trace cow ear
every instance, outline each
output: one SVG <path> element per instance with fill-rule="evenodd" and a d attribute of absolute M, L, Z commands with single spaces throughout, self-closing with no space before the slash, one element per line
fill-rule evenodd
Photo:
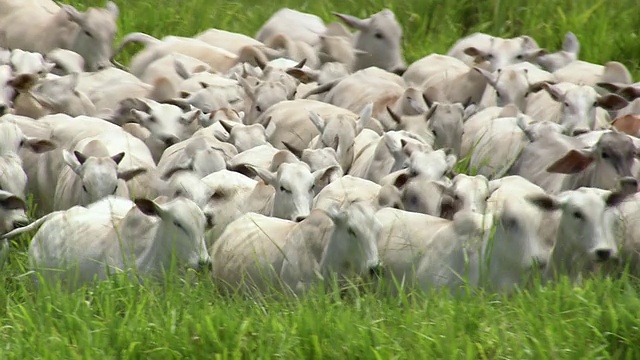
<path fill-rule="evenodd" d="M 550 84 L 546 82 L 542 84 L 542 86 L 547 92 L 551 97 L 554 100 L 558 102 L 562 102 L 564 101 L 564 97 L 565 95 L 563 91 L 555 85 Z"/>
<path fill-rule="evenodd" d="M 180 120 L 184 125 L 188 125 L 194 122 L 201 114 L 202 113 L 200 109 L 195 109 L 185 113 L 182 115 Z"/>
<path fill-rule="evenodd" d="M 622 109 L 627 106 L 629 102 L 620 96 L 615 94 L 608 94 L 603 96 L 598 97 L 597 101 L 597 105 L 607 110 L 613 111 Z"/>
<path fill-rule="evenodd" d="M 76 156 L 67 150 L 63 148 L 63 159 L 66 164 L 76 173 L 78 173 L 81 166 L 82 165 L 77 156 Z"/>
<path fill-rule="evenodd" d="M 0 207 L 1 207 L 7 210 L 25 210 L 27 209 L 27 205 L 25 201 L 18 197 L 14 195 L 9 195 L 9 196 L 2 198 L 0 198 Z"/>
<path fill-rule="evenodd" d="M 592 151 L 583 149 L 581 150 L 572 149 L 566 154 L 547 168 L 546 171 L 552 173 L 572 174 L 580 172 L 587 168 L 594 160 Z"/>
<path fill-rule="evenodd" d="M 42 153 L 50 151 L 56 149 L 57 145 L 53 142 L 45 139 L 27 138 L 25 142 L 25 146 L 29 149 L 35 153 Z"/>
<path fill-rule="evenodd" d="M 147 172 L 147 169 L 141 168 L 136 168 L 134 169 L 128 170 L 120 172 L 119 171 L 117 175 L 119 179 L 121 179 L 125 181 L 129 181 L 135 177 L 142 174 Z"/>
<path fill-rule="evenodd" d="M 105 6 L 106 9 L 111 13 L 114 20 L 118 20 L 117 19 L 119 16 L 119 9 L 117 5 L 113 2 L 112 1 L 108 1 Z"/>
<path fill-rule="evenodd" d="M 75 22 L 79 24 L 81 26 L 84 21 L 84 14 L 71 5 L 70 5 L 65 4 L 60 7 L 68 14 L 70 20 Z"/>
<path fill-rule="evenodd" d="M 156 216 L 160 217 L 163 211 L 154 201 L 144 198 L 134 199 L 135 206 L 144 214 L 148 216 Z"/>
<path fill-rule="evenodd" d="M 468 47 L 465 49 L 464 50 L 464 54 L 475 57 L 483 57 L 487 54 L 484 52 L 477 48 L 472 46 L 473 47 Z"/>
<path fill-rule="evenodd" d="M 536 206 L 540 209 L 546 211 L 552 211 L 560 209 L 561 203 L 552 197 L 546 194 L 532 194 L 526 196 L 525 199 L 532 204 Z"/>
<path fill-rule="evenodd" d="M 473 67 L 473 71 L 474 70 L 480 73 L 486 80 L 489 85 L 495 88 L 497 83 L 497 78 L 495 75 L 488 71 L 478 67 Z"/>
<path fill-rule="evenodd" d="M 629 135 L 634 136 L 640 132 L 640 115 L 625 115 L 614 120 L 611 124 L 614 128 Z"/>
<path fill-rule="evenodd" d="M 321 181 L 324 183 L 329 183 L 337 178 L 340 174 L 341 168 L 337 165 L 332 165 L 322 169 L 316 170 L 313 174 L 316 181 Z"/>
<path fill-rule="evenodd" d="M 125 155 L 125 152 L 121 152 L 117 154 L 112 156 L 111 158 L 118 166 L 120 163 L 123 159 Z"/>
<path fill-rule="evenodd" d="M 257 167 L 252 165 L 246 164 L 246 168 L 248 169 L 263 180 L 265 184 L 275 186 L 275 185 L 277 181 L 277 174 L 261 167 Z"/>
<path fill-rule="evenodd" d="M 332 14 L 337 17 L 341 20 L 347 25 L 355 29 L 361 30 L 362 31 L 368 29 L 370 23 L 370 19 L 361 19 L 351 15 L 341 14 L 342 13 L 333 12 Z"/>
<path fill-rule="evenodd" d="M 405 171 L 403 172 L 397 176 L 393 184 L 396 188 L 400 189 L 404 188 L 404 187 L 410 179 L 411 177 L 409 173 Z"/>

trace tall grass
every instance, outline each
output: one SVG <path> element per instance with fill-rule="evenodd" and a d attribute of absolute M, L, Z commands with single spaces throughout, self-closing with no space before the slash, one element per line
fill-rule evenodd
<path fill-rule="evenodd" d="M 321 288 L 302 299 L 262 299 L 219 295 L 208 276 L 192 274 L 185 280 L 169 275 L 164 283 L 140 285 L 120 277 L 70 293 L 45 287 L 35 291 L 26 262 L 27 236 L 14 241 L 9 264 L 0 277 L 0 359 L 81 359 L 266 358 L 304 359 L 335 358 L 410 359 L 480 359 L 511 358 L 552 359 L 640 358 L 640 304 L 636 282 L 627 278 L 590 280 L 580 287 L 573 287 L 563 280 L 552 286 L 536 286 L 508 297 L 478 293 L 455 299 L 444 293 L 421 294 L 413 298 L 388 296 L 375 291 L 344 296 L 333 290 L 326 295 Z M 285 6 L 317 14 L 327 21 L 333 21 L 332 10 L 364 17 L 388 4 L 404 26 L 406 60 L 413 61 L 432 52 L 444 53 L 460 37 L 478 30 L 501 36 L 529 35 L 554 52 L 559 47 L 565 32 L 572 30 L 582 42 L 581 58 L 592 62 L 621 61 L 637 76 L 640 71 L 640 47 L 636 0 L 602 1 L 518 0 L 458 1 L 408 0 L 391 3 L 379 0 L 308 1 L 284 0 L 273 2 L 203 0 L 118 1 L 121 9 L 119 39 L 128 32 L 141 31 L 159 37 L 170 34 L 190 36 L 213 26 L 252 35 L 277 8 Z M 81 9 L 104 4 L 103 0 L 72 2 Z"/>

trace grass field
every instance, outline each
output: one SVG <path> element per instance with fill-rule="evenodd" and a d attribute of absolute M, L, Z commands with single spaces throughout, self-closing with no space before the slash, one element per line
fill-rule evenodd
<path fill-rule="evenodd" d="M 479 293 L 455 299 L 443 294 L 424 295 L 410 301 L 404 297 L 390 297 L 373 291 L 341 297 L 332 292 L 327 296 L 320 290 L 301 300 L 228 298 L 218 295 L 206 275 L 190 274 L 188 281 L 170 275 L 164 284 L 141 286 L 122 279 L 102 283 L 71 294 L 45 289 L 36 293 L 25 266 L 28 237 L 15 241 L 8 266 L 0 278 L 0 359 L 88 359 L 259 358 L 312 359 L 322 358 L 421 359 L 594 359 L 599 358 L 640 359 L 640 300 L 636 281 L 625 278 L 619 280 L 597 279 L 575 289 L 562 280 L 553 286 L 539 287 L 507 297 Z M 636 76 L 640 73 L 640 42 L 636 0 L 600 1 L 520 0 L 462 1 L 406 0 L 391 6 L 404 27 L 406 57 L 409 62 L 433 52 L 444 53 L 457 38 L 476 30 L 503 36 L 528 34 L 553 52 L 558 48 L 566 31 L 572 30 L 582 42 L 581 59 L 601 63 L 612 60 L 622 61 Z M 128 32 L 141 31 L 160 37 L 167 34 L 193 35 L 212 26 L 253 35 L 264 21 L 281 5 L 317 14 L 327 21 L 333 21 L 330 11 L 338 11 L 363 17 L 382 8 L 386 2 L 380 0 L 306 1 L 283 0 L 271 3 L 241 0 L 121 1 L 120 38 Z M 80 8 L 92 5 L 103 5 L 104 1 L 72 2 Z"/>

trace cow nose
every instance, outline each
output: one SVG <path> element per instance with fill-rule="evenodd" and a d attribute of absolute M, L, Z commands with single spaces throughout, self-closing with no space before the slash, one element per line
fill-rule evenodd
<path fill-rule="evenodd" d="M 96 71 L 100 71 L 105 69 L 109 67 L 109 65 L 105 63 L 101 63 L 96 65 Z"/>
<path fill-rule="evenodd" d="M 7 113 L 9 109 L 10 108 L 6 105 L 0 105 L 0 115 L 3 115 Z"/>
<path fill-rule="evenodd" d="M 165 145 L 170 146 L 171 146 L 179 142 L 179 140 L 177 137 L 173 136 L 165 136 L 167 137 L 163 137 L 161 140 Z"/>
<path fill-rule="evenodd" d="M 198 263 L 197 271 L 201 271 L 208 270 L 210 269 L 212 264 L 211 261 L 210 257 L 205 258 L 201 259 L 200 259 Z"/>
<path fill-rule="evenodd" d="M 582 134 L 588 133 L 590 131 L 587 129 L 574 129 L 572 133 L 573 136 L 578 136 Z"/>
<path fill-rule="evenodd" d="M 369 275 L 372 277 L 378 277 L 382 276 L 383 272 L 383 265 L 380 263 L 377 264 L 369 268 Z"/>
<path fill-rule="evenodd" d="M 297 222 L 301 222 L 306 219 L 307 216 L 305 215 L 299 215 L 295 217 L 294 221 Z"/>
<path fill-rule="evenodd" d="M 547 265 L 547 263 L 546 259 L 545 259 L 537 257 L 533 260 L 534 263 L 533 268 L 538 270 L 541 271 L 545 269 Z"/>
<path fill-rule="evenodd" d="M 399 76 L 401 76 L 406 72 L 407 68 L 403 66 L 401 67 L 396 68 L 391 72 Z"/>
<path fill-rule="evenodd" d="M 12 225 L 14 229 L 23 227 L 29 225 L 29 221 L 26 219 L 20 219 L 18 220 L 14 220 L 12 224 Z"/>
<path fill-rule="evenodd" d="M 611 253 L 612 253 L 610 249 L 599 249 L 595 251 L 596 261 L 601 262 L 603 262 L 609 260 L 611 257 Z"/>

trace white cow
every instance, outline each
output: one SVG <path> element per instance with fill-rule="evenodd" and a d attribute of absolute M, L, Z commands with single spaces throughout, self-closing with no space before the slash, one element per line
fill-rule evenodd
<path fill-rule="evenodd" d="M 0 5 L 0 30 L 3 34 L 0 45 L 13 49 L 17 48 L 44 54 L 56 48 L 69 49 L 79 54 L 84 58 L 87 70 L 94 71 L 110 66 L 109 60 L 112 54 L 112 48 L 115 35 L 117 31 L 118 6 L 113 1 L 108 1 L 104 8 L 90 8 L 82 13 L 72 6 L 65 4 L 60 7 L 50 0 L 25 0 L 23 1 L 7 1 Z"/>
<path fill-rule="evenodd" d="M 53 203 L 54 210 L 65 210 L 77 205 L 85 206 L 98 201 L 109 195 L 116 195 L 127 198 L 130 196 L 126 182 L 147 170 L 135 169 L 126 172 L 118 171 L 118 166 L 125 156 L 124 151 L 110 157 L 106 147 L 98 140 L 92 140 L 85 142 L 80 141 L 73 153 L 63 148 L 63 158 L 67 166 L 61 170 L 56 186 Z"/>
<path fill-rule="evenodd" d="M 304 41 L 310 45 L 315 45 L 320 41 L 320 36 L 326 32 L 326 27 L 322 19 L 316 15 L 310 14 L 287 8 L 282 8 L 271 15 L 271 16 L 262 26 L 256 34 L 255 39 L 263 43 L 268 39 L 278 34 L 287 34 L 294 40 Z"/>
<path fill-rule="evenodd" d="M 510 170 L 509 174 L 521 176 L 541 187 L 551 194 L 557 194 L 565 190 L 573 190 L 583 187 L 592 187 L 604 189 L 613 189 L 621 177 L 632 176 L 632 170 L 634 163 L 636 148 L 631 138 L 625 134 L 614 132 L 606 132 L 600 136 L 595 144 L 590 146 L 579 139 L 565 136 L 561 134 L 551 134 L 528 144 L 523 150 Z"/>
<path fill-rule="evenodd" d="M 20 128 L 10 121 L 0 121 L 0 190 L 7 191 L 23 199 L 26 199 L 25 194 L 27 183 L 27 175 L 23 169 L 23 161 L 18 152 L 25 150 L 38 154 L 53 150 L 57 145 L 49 140 L 31 137 L 27 137 Z"/>
<path fill-rule="evenodd" d="M 527 98 L 525 113 L 534 119 L 554 121 L 564 125 L 569 135 L 578 135 L 589 131 L 606 127 L 608 123 L 608 115 L 605 110 L 617 110 L 627 106 L 628 102 L 623 98 L 614 94 L 599 96 L 593 87 L 585 85 L 577 85 L 563 82 L 552 85 L 547 83 L 541 84 L 544 90 L 530 94 Z"/>
<path fill-rule="evenodd" d="M 556 239 L 545 274 L 548 280 L 554 279 L 561 275 L 567 275 L 571 281 L 580 281 L 584 275 L 597 270 L 595 265 L 618 259 L 618 244 L 614 236 L 615 223 L 618 218 L 617 212 L 608 210 L 615 207 L 623 202 L 625 198 L 637 191 L 638 184 L 636 179 L 629 177 L 620 180 L 620 188 L 614 191 L 610 191 L 594 188 L 582 188 L 561 193 L 555 197 L 547 195 L 534 195 L 529 199 L 539 206 L 554 210 L 562 210 Z"/>
<path fill-rule="evenodd" d="M 210 265 L 210 257 L 205 246 L 204 237 L 205 228 L 208 224 L 204 214 L 197 205 L 188 199 L 180 198 L 162 204 L 143 198 L 135 200 L 135 205 L 124 216 L 120 211 L 127 208 L 120 206 L 113 208 L 109 199 L 102 200 L 111 204 L 92 207 L 75 206 L 65 211 L 55 212 L 45 216 L 27 226 L 6 234 L 5 237 L 11 237 L 40 226 L 29 247 L 29 263 L 32 269 L 38 272 L 46 283 L 54 283 L 59 282 L 66 287 L 73 289 L 95 280 L 105 279 L 108 275 L 121 271 L 131 270 L 142 278 L 158 278 L 162 276 L 174 266 L 199 269 Z"/>
<path fill-rule="evenodd" d="M 367 276 L 380 270 L 380 264 L 376 244 L 381 226 L 375 217 L 373 209 L 368 205 L 353 203 L 340 208 L 332 208 L 328 211 L 315 209 L 304 221 L 298 223 L 250 213 L 232 222 L 210 250 L 214 264 L 212 276 L 221 287 L 234 290 L 238 288 L 250 291 L 288 290 L 301 295 L 315 283 L 322 281 L 330 281 L 335 274 L 340 280 L 351 279 L 356 276 Z"/>
<path fill-rule="evenodd" d="M 27 206 L 24 200 L 6 191 L 0 190 L 0 236 L 19 227 L 24 226 L 28 224 L 28 219 L 25 213 Z M 5 264 L 9 254 L 9 244 L 8 240 L 0 239 L 0 272 Z"/>
<path fill-rule="evenodd" d="M 483 33 L 474 33 L 457 41 L 448 51 L 447 55 L 460 59 L 468 65 L 472 66 L 477 63 L 487 62 L 486 69 L 492 72 L 511 64 L 534 60 L 539 57 L 545 55 L 547 51 L 538 47 L 534 39 L 526 35 L 508 39 L 498 37 L 494 37 Z"/>
<path fill-rule="evenodd" d="M 407 68 L 403 54 L 402 47 L 403 32 L 401 27 L 392 11 L 386 8 L 374 14 L 365 19 L 360 19 L 354 16 L 337 13 L 332 13 L 336 16 L 341 19 L 344 23 L 358 31 L 353 36 L 354 48 L 364 53 L 356 53 L 356 59 L 352 70 L 355 71 L 373 66 L 383 69 L 395 74 L 402 75 Z"/>

